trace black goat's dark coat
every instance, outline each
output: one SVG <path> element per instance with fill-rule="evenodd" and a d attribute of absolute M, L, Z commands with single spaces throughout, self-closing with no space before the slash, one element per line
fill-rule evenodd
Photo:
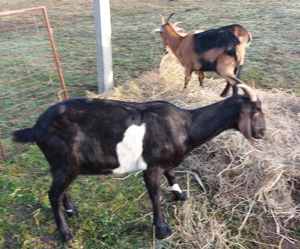
<path fill-rule="evenodd" d="M 191 121 L 191 117 L 190 113 L 186 112 L 171 104 L 166 102 L 128 103 L 119 101 L 76 99 L 57 104 L 49 108 L 45 113 L 41 115 L 36 124 L 31 132 L 31 137 L 22 138 L 21 134 L 15 133 L 16 140 L 26 140 L 35 141 L 42 149 L 46 154 L 50 151 L 55 151 L 62 154 L 70 154 L 79 166 L 79 173 L 107 174 L 119 166 L 116 153 L 116 146 L 122 139 L 127 128 L 134 124 L 137 125 L 146 124 L 146 133 L 144 139 L 143 157 L 149 166 L 157 164 L 161 164 L 168 160 L 169 164 L 178 159 L 178 157 L 182 158 L 187 148 L 186 143 L 188 139 L 188 127 Z M 71 164 L 75 167 L 74 163 Z"/>
<path fill-rule="evenodd" d="M 195 112 L 181 109 L 170 103 L 162 101 L 139 103 L 104 100 L 74 99 L 59 103 L 51 107 L 44 113 L 40 117 L 32 129 L 27 129 L 15 132 L 14 136 L 16 141 L 26 142 L 36 142 L 45 154 L 55 153 L 54 158 L 65 157 L 65 155 L 70 155 L 67 163 L 71 167 L 75 167 L 79 174 L 109 174 L 120 165 L 116 154 L 116 146 L 122 139 L 127 128 L 134 124 L 137 125 L 146 124 L 146 131 L 143 144 L 143 158 L 149 167 L 156 165 L 177 165 L 180 163 L 187 151 L 191 149 L 191 144 L 195 145 L 199 145 L 207 140 L 205 137 L 209 130 L 215 127 L 207 125 L 209 121 L 213 122 L 215 117 L 219 118 L 223 115 L 222 110 L 218 110 L 219 103 L 228 102 L 228 107 L 232 101 L 228 100 L 209 106 L 211 112 L 206 112 L 207 107 L 197 109 L 197 116 L 199 120 L 195 124 L 198 126 L 193 129 L 192 124 Z M 232 118 L 226 120 L 233 120 L 239 118 L 232 113 Z M 192 142 L 196 133 L 199 140 Z M 229 106 L 227 109 L 227 115 L 231 113 Z M 224 123 L 220 127 L 225 128 Z M 239 98 L 232 98 L 236 100 Z M 203 111 L 202 115 L 199 114 Z"/>
<path fill-rule="evenodd" d="M 16 131 L 13 135 L 16 142 L 35 142 L 43 152 L 50 165 L 53 180 L 49 193 L 49 198 L 53 211 L 56 223 L 64 239 L 70 240 L 72 235 L 62 212 L 62 204 L 67 212 L 73 213 L 74 206 L 66 192 L 69 185 L 80 174 L 110 174 L 121 165 L 117 153 L 117 144 L 122 141 L 126 130 L 133 125 L 141 127 L 145 126 L 142 144 L 142 157 L 147 166 L 144 172 L 144 180 L 153 205 L 154 223 L 157 238 L 164 238 L 170 235 L 171 231 L 165 222 L 160 206 L 160 177 L 164 174 L 167 178 L 170 186 L 176 185 L 175 176 L 172 170 L 181 163 L 185 155 L 194 148 L 202 144 L 227 129 L 239 129 L 239 125 L 241 113 L 250 128 L 250 124 L 252 112 L 244 112 L 248 108 L 255 110 L 257 103 L 252 103 L 248 97 L 240 96 L 235 96 L 205 107 L 189 110 L 182 109 L 170 103 L 162 101 L 139 103 L 93 99 L 76 99 L 64 101 L 54 105 L 44 112 L 33 127 Z M 264 131 L 263 114 L 260 123 L 258 118 L 255 119 L 260 133 Z M 175 190 L 175 196 L 181 200 L 185 199 L 184 193 Z"/>

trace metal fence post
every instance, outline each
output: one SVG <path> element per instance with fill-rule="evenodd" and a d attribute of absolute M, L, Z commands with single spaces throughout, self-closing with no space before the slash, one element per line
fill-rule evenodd
<path fill-rule="evenodd" d="M 111 27 L 110 4 L 110 0 L 94 0 L 94 14 L 96 34 L 97 59 L 97 77 L 98 89 L 99 93 L 109 90 L 113 87 L 113 80 L 112 59 L 111 36 Z"/>

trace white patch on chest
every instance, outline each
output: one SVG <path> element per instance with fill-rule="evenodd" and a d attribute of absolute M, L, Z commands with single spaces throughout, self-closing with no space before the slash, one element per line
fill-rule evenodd
<path fill-rule="evenodd" d="M 128 173 L 141 170 L 147 170 L 147 165 L 144 160 L 142 156 L 143 150 L 143 140 L 145 135 L 146 129 L 145 122 L 139 126 L 137 125 L 132 125 L 128 127 L 124 134 L 123 140 L 117 144 L 116 149 L 118 159 L 119 163 L 119 167 L 113 170 L 113 174 L 121 174 Z"/>

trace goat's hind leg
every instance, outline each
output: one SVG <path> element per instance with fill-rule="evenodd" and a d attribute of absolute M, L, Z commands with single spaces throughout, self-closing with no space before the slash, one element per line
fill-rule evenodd
<path fill-rule="evenodd" d="M 66 214 L 70 217 L 72 217 L 74 215 L 78 215 L 78 211 L 76 207 L 72 201 L 70 195 L 66 192 L 65 191 L 63 198 L 63 205 L 65 209 Z"/>
<path fill-rule="evenodd" d="M 235 96 L 238 94 L 238 89 L 237 85 L 241 83 L 240 82 L 236 82 L 232 83 L 229 81 L 231 80 L 236 81 L 233 78 L 229 78 L 231 79 L 226 81 L 227 82 L 225 87 L 220 96 L 222 97 L 226 97 L 228 94 L 230 87 L 232 87 L 232 95 Z"/>
<path fill-rule="evenodd" d="M 166 176 L 169 185 L 174 196 L 174 200 L 177 201 L 183 201 L 187 200 L 187 196 L 186 192 L 183 192 L 180 188 L 178 184 L 175 179 L 175 174 L 173 170 L 168 170 L 164 172 L 165 178 Z"/>
<path fill-rule="evenodd" d="M 52 172 L 53 180 L 51 187 L 49 191 L 49 198 L 53 212 L 56 224 L 62 236 L 65 241 L 72 240 L 73 236 L 66 222 L 64 214 L 62 210 L 63 198 L 64 200 L 65 195 L 64 193 L 74 178 L 73 176 L 67 175 L 65 171 L 59 170 L 55 170 L 57 171 Z"/>
<path fill-rule="evenodd" d="M 222 97 L 226 97 L 227 96 L 230 89 L 231 83 L 228 81 L 226 81 L 226 86 L 225 87 L 220 95 Z"/>
<path fill-rule="evenodd" d="M 163 171 L 161 168 L 157 167 L 147 169 L 144 173 L 144 178 L 145 184 L 147 189 L 152 203 L 153 209 L 153 221 L 155 228 L 155 234 L 157 239 L 162 239 L 166 238 L 172 234 L 172 232 L 167 223 L 165 222 L 163 214 L 161 209 L 160 198 L 160 179 Z"/>
<path fill-rule="evenodd" d="M 235 71 L 235 74 L 238 79 L 240 79 L 241 72 L 243 67 L 243 65 L 239 65 L 239 67 L 238 65 Z"/>
<path fill-rule="evenodd" d="M 237 95 L 238 91 L 237 84 L 239 84 L 243 83 L 235 74 L 236 72 L 237 74 L 240 69 L 238 65 L 237 67 L 237 63 L 235 58 L 229 55 L 227 55 L 220 57 L 220 58 L 217 62 L 216 72 L 225 79 L 227 83 L 225 88 L 224 89 L 221 94 L 222 97 L 225 97 L 228 93 L 230 86 L 232 87 L 233 91 L 233 95 Z"/>

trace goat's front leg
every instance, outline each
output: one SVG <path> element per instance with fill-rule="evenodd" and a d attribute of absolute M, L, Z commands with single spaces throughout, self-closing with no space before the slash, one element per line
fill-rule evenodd
<path fill-rule="evenodd" d="M 173 233 L 172 232 L 167 223 L 165 223 L 163 214 L 161 209 L 160 202 L 160 180 L 163 170 L 159 167 L 148 168 L 144 173 L 144 178 L 145 184 L 147 189 L 152 203 L 153 209 L 153 221 L 155 228 L 155 232 L 157 240 L 158 239 L 163 239 L 171 235 Z"/>
<path fill-rule="evenodd" d="M 173 170 L 166 170 L 164 174 L 168 181 L 168 183 L 171 188 L 171 190 L 174 196 L 174 200 L 177 201 L 185 201 L 187 198 L 187 194 L 181 190 L 179 186 L 176 182 L 175 178 L 175 174 Z"/>
<path fill-rule="evenodd" d="M 192 72 L 191 67 L 190 69 L 189 67 L 185 69 L 185 78 L 184 89 L 186 89 L 190 80 L 191 80 L 191 76 Z"/>

